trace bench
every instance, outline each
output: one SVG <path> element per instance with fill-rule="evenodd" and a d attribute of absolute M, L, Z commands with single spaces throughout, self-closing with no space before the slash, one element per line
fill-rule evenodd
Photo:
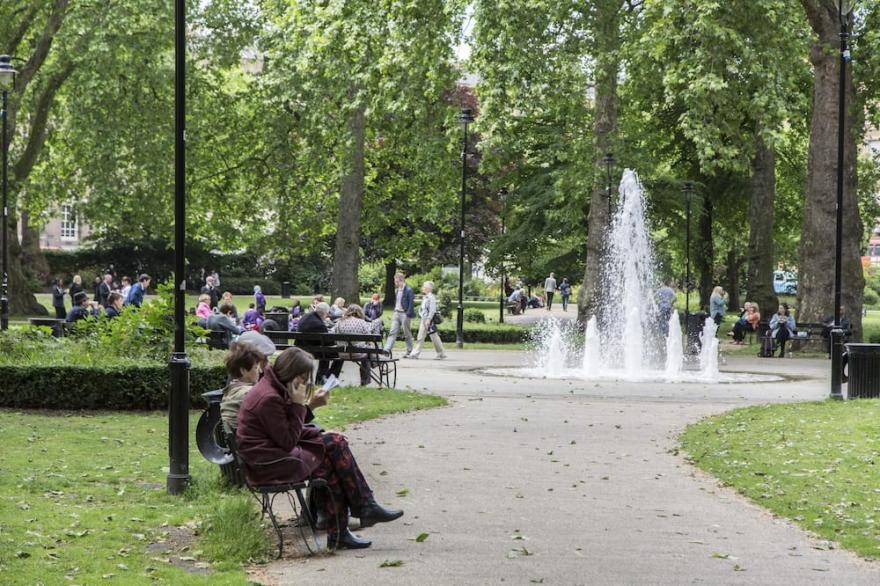
<path fill-rule="evenodd" d="M 55 318 L 34 317 L 29 319 L 29 324 L 38 327 L 48 327 L 51 329 L 53 337 L 65 337 L 69 332 L 69 326 L 66 320 Z"/>
<path fill-rule="evenodd" d="M 352 362 L 359 362 L 365 358 L 369 360 L 371 379 L 381 387 L 392 388 L 396 387 L 398 360 L 392 357 L 382 346 L 382 334 L 307 333 L 282 331 L 264 331 L 263 333 L 275 343 L 276 349 L 281 350 L 296 346 L 311 354 L 317 360 L 340 360 Z"/>
<path fill-rule="evenodd" d="M 829 339 L 826 332 L 830 331 L 827 325 L 823 323 L 809 322 L 797 323 L 793 334 L 789 339 L 788 344 L 791 345 L 792 350 L 799 350 L 805 345 L 814 342 L 818 342 L 824 345 L 823 351 L 828 352 Z M 759 356 L 768 357 L 767 348 L 772 348 L 773 340 L 771 331 L 769 327 L 769 322 L 762 321 L 759 326 L 762 351 L 759 352 Z M 852 332 L 846 331 L 844 337 L 844 341 L 849 341 Z"/>
<path fill-rule="evenodd" d="M 518 302 L 507 302 L 507 306 L 506 304 L 508 314 L 513 315 L 517 315 L 521 314 L 522 310 L 522 305 Z"/>

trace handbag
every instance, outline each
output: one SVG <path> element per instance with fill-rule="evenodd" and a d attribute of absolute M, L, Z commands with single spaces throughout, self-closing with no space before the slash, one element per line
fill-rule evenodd
<path fill-rule="evenodd" d="M 436 325 L 443 323 L 443 318 L 438 310 L 433 314 L 432 322 L 435 326 Z"/>

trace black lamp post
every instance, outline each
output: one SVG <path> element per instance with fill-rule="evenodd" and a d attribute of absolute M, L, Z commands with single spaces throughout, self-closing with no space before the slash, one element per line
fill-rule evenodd
<path fill-rule="evenodd" d="M 692 353 L 692 344 L 691 321 L 689 318 L 689 296 L 691 288 L 691 265 L 690 261 L 691 243 L 691 221 L 692 213 L 691 202 L 694 189 L 692 182 L 686 181 L 681 188 L 684 195 L 686 204 L 686 241 L 685 245 L 686 261 L 685 290 L 685 326 L 688 354 Z"/>
<path fill-rule="evenodd" d="M 9 148 L 8 125 L 8 92 L 14 85 L 17 72 L 11 64 L 11 58 L 7 55 L 0 55 L 0 91 L 2 91 L 2 110 L 0 114 L 2 118 L 2 137 L 0 141 L 2 148 L 2 241 L 3 245 L 2 262 L 2 296 L 0 296 L 0 330 L 7 330 L 9 319 L 9 303 L 8 292 L 9 288 L 8 253 L 9 244 L 8 235 L 9 212 L 8 205 L 8 152 Z"/>
<path fill-rule="evenodd" d="M 499 323 L 504 323 L 504 318 L 506 297 L 505 282 L 506 277 L 503 257 L 502 257 L 500 269 L 501 276 L 500 281 L 499 308 Z M 502 207 L 501 216 L 501 236 L 503 237 L 505 232 L 507 197 L 508 190 L 502 187 L 499 193 L 501 198 Z"/>
<path fill-rule="evenodd" d="M 612 176 L 613 166 L 615 162 L 615 159 L 612 153 L 608 153 L 603 157 L 602 162 L 606 168 L 606 186 L 608 201 L 609 216 L 612 208 Z"/>
<path fill-rule="evenodd" d="M 185 203 L 186 194 L 185 143 L 185 115 L 186 17 L 184 0 L 175 0 L 175 279 L 174 283 L 175 319 L 174 350 L 170 360 L 171 389 L 169 400 L 169 473 L 167 477 L 167 490 L 169 494 L 181 494 L 190 482 L 188 462 L 188 425 L 190 394 L 190 364 L 185 347 Z"/>
<path fill-rule="evenodd" d="M 837 178 L 836 232 L 835 245 L 834 319 L 834 325 L 830 333 L 832 366 L 830 398 L 842 401 L 842 344 L 844 333 L 841 328 L 840 315 L 842 279 L 842 239 L 843 217 L 844 173 L 845 143 L 845 131 L 846 65 L 851 59 L 848 45 L 850 24 L 852 17 L 852 6 L 849 0 L 838 0 L 837 4 L 840 27 L 840 54 L 839 77 Z"/>
<path fill-rule="evenodd" d="M 464 302 L 463 297 L 464 265 L 465 214 L 465 205 L 467 170 L 468 125 L 475 120 L 471 109 L 467 108 L 462 108 L 459 119 L 463 126 L 462 162 L 461 208 L 459 243 L 459 282 L 457 316 L 456 345 L 459 349 L 463 347 Z"/>

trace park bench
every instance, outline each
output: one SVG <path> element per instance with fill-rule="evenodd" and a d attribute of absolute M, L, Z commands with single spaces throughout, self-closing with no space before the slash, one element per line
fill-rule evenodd
<path fill-rule="evenodd" d="M 522 310 L 522 305 L 518 302 L 507 302 L 506 305 L 508 314 L 513 315 L 517 315 L 521 314 Z"/>
<path fill-rule="evenodd" d="M 810 343 L 818 343 L 822 345 L 823 351 L 827 351 L 828 337 L 824 335 L 828 328 L 825 323 L 806 322 L 802 323 L 797 323 L 793 334 L 788 342 L 792 350 L 799 351 L 806 345 Z M 761 345 L 761 350 L 758 356 L 768 357 L 770 354 L 767 349 L 772 348 L 773 340 L 771 331 L 769 327 L 769 322 L 762 321 L 759 326 Z M 845 342 L 849 340 L 851 333 L 846 331 L 844 338 Z"/>
<path fill-rule="evenodd" d="M 48 327 L 50 328 L 54 337 L 65 337 L 69 332 L 69 326 L 66 320 L 55 318 L 35 317 L 29 319 L 29 324 L 33 326 Z"/>
<path fill-rule="evenodd" d="M 340 360 L 354 362 L 359 362 L 365 358 L 369 360 L 371 379 L 379 385 L 388 388 L 396 387 L 398 360 L 382 348 L 382 334 L 307 333 L 282 331 L 264 331 L 263 333 L 275 343 L 276 349 L 283 350 L 295 345 L 309 353 L 317 360 Z"/>

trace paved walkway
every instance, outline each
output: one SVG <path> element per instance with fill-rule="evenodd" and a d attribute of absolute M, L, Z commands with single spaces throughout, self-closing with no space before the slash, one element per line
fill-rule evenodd
<path fill-rule="evenodd" d="M 819 399 L 826 393 L 826 361 L 731 359 L 726 369 L 797 374 L 807 378 L 794 382 L 745 385 L 644 385 L 515 379 L 481 375 L 474 365 L 515 366 L 523 359 L 520 352 L 452 351 L 449 361 L 402 361 L 401 385 L 442 394 L 452 399 L 450 407 L 370 422 L 348 430 L 356 454 L 380 501 L 407 510 L 403 520 L 362 531 L 374 547 L 359 552 L 345 551 L 331 557 L 285 560 L 257 569 L 253 578 L 269 584 L 406 584 L 800 584 L 875 585 L 880 583 L 878 568 L 812 538 L 792 524 L 774 517 L 702 475 L 675 452 L 676 435 L 686 424 L 707 415 L 751 403 Z M 403 562 L 399 567 L 379 567 L 385 560 Z M 430 534 L 423 543 L 414 541 L 421 532 Z"/>

